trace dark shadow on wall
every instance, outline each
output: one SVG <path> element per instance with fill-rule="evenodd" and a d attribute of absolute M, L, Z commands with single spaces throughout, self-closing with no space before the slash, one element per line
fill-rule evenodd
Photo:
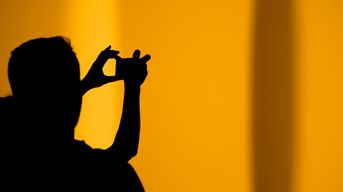
<path fill-rule="evenodd" d="M 293 134 L 294 96 L 294 80 L 293 45 L 292 0 L 257 0 L 255 9 L 255 19 L 253 55 L 254 59 L 253 68 L 253 92 L 252 96 L 253 106 L 252 114 L 253 122 L 253 137 L 252 148 L 253 150 L 254 192 L 291 192 L 292 162 Z"/>

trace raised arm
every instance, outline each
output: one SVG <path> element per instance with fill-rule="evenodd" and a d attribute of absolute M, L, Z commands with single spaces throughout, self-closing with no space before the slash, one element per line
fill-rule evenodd
<path fill-rule="evenodd" d="M 118 51 L 111 50 L 109 46 L 100 53 L 87 74 L 82 80 L 80 86 L 82 96 L 89 90 L 117 80 L 124 80 L 124 87 L 125 85 L 123 107 L 121 121 L 113 145 L 106 150 L 95 150 L 97 154 L 107 159 L 111 159 L 115 158 L 116 160 L 128 162 L 133 157 L 137 154 L 140 130 L 140 96 L 141 86 L 148 74 L 146 62 L 150 59 L 150 55 L 146 55 L 140 59 L 140 51 L 136 50 L 133 54 L 133 58 L 122 58 L 118 56 Z M 117 67 L 115 76 L 107 76 L 103 73 L 102 68 L 109 58 L 115 58 Z"/>
<path fill-rule="evenodd" d="M 140 59 L 140 51 L 136 50 L 133 55 L 133 57 L 127 65 L 124 76 L 124 86 L 125 84 L 124 98 L 122 115 L 120 124 L 115 140 L 113 144 L 108 150 L 114 155 L 121 160 L 126 162 L 136 155 L 138 150 L 140 130 L 140 96 L 141 86 L 145 79 L 148 73 L 147 68 L 146 62 L 150 59 L 150 55 L 146 55 Z"/>

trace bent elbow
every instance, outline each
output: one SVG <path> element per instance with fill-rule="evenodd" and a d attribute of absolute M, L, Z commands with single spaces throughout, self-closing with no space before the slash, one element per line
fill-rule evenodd
<path fill-rule="evenodd" d="M 127 160 L 128 162 L 130 160 L 137 155 L 138 151 L 136 150 L 132 150 L 130 151 L 126 154 Z"/>
<path fill-rule="evenodd" d="M 128 162 L 134 157 L 137 155 L 137 150 L 129 150 L 124 152 L 120 155 L 122 160 L 122 161 L 127 162 Z"/>

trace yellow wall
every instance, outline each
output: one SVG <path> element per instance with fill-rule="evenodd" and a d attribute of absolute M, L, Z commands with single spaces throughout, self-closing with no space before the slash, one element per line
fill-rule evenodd
<path fill-rule="evenodd" d="M 141 177 L 143 183 L 148 191 L 162 191 L 166 192 L 185 191 L 233 191 L 246 192 L 250 191 L 250 133 L 249 126 L 250 78 L 251 26 L 252 20 L 251 15 L 251 0 L 207 1 L 186 1 L 182 0 L 166 1 L 147 0 L 143 1 L 126 0 L 119 2 L 121 39 L 122 50 L 126 53 L 132 52 L 134 48 L 139 48 L 144 53 L 150 53 L 152 57 L 148 64 L 149 75 L 143 87 L 141 102 L 142 116 L 142 127 L 140 147 L 138 155 L 132 162 Z"/>
<path fill-rule="evenodd" d="M 121 51 L 121 56 L 130 56 L 134 49 L 139 48 L 143 54 L 150 53 L 153 59 L 149 63 L 149 75 L 143 87 L 141 100 L 142 120 L 142 128 L 139 154 L 132 161 L 147 191 L 249 191 L 249 120 L 248 116 L 249 98 L 250 6 L 250 1 L 210 2 L 195 2 L 174 1 L 170 2 L 146 1 L 142 2 L 132 1 L 63 1 L 46 2 L 37 0 L 25 2 L 18 1 L 1 1 L 1 24 L 2 28 L 1 37 L 1 68 L 5 69 L 10 51 L 21 43 L 31 38 L 43 36 L 63 35 L 69 37 L 80 61 L 82 77 L 99 52 L 109 44 Z M 76 130 L 76 138 L 84 140 L 93 147 L 105 148 L 111 144 L 120 114 L 122 94 L 122 83 L 114 83 L 91 92 L 85 96 L 80 122 Z M 1 70 L 2 95 L 10 93 L 5 70 Z"/>
<path fill-rule="evenodd" d="M 82 78 L 86 74 L 92 63 L 101 51 L 111 44 L 113 49 L 120 50 L 120 34 L 118 4 L 114 1 L 109 0 L 95 1 L 72 0 L 65 3 L 64 17 L 65 19 L 65 35 L 71 39 L 72 44 L 81 64 L 81 74 Z M 83 97 L 83 103 L 82 110 L 79 122 L 75 132 L 75 137 L 80 140 L 84 140 L 90 145 L 95 148 L 108 148 L 112 143 L 120 121 L 123 92 L 123 81 L 111 83 L 101 87 L 102 88 L 92 90 Z M 105 67 L 105 73 L 109 75 L 115 74 L 115 61 L 111 59 Z"/>
<path fill-rule="evenodd" d="M 342 148 L 343 144 L 343 88 L 342 84 L 343 80 L 343 59 L 342 55 L 343 51 L 343 2 L 335 0 L 326 1 L 314 0 L 302 0 L 297 2 L 295 11 L 296 19 L 296 40 L 297 44 L 296 51 L 296 65 L 298 66 L 296 78 L 297 86 L 297 132 L 295 146 L 295 190 L 297 192 L 319 192 L 323 191 L 336 192 L 343 191 L 343 152 Z"/>
<path fill-rule="evenodd" d="M 341 50 L 343 50 L 342 3 L 336 0 L 324 1 L 301 0 L 283 4 L 267 0 L 186 1 L 182 0 L 167 1 L 101 0 L 46 1 L 42 0 L 1 0 L 0 5 L 0 96 L 7 95 L 11 93 L 7 78 L 7 64 L 10 52 L 21 43 L 32 38 L 59 35 L 69 37 L 81 64 L 81 75 L 84 76 L 93 61 L 101 50 L 111 44 L 113 48 L 121 51 L 120 55 L 127 57 L 137 48 L 144 54 L 149 53 L 153 57 L 149 62 L 149 74 L 142 88 L 141 102 L 142 120 L 141 138 L 138 154 L 131 162 L 137 171 L 147 191 L 211 191 L 262 192 L 288 185 L 292 187 L 283 191 L 308 192 L 324 191 L 335 192 L 343 191 L 343 185 L 340 179 L 343 175 L 343 158 L 340 148 L 343 144 L 342 131 L 343 124 L 342 79 L 343 72 Z M 115 82 L 85 94 L 80 121 L 76 129 L 76 138 L 84 140 L 93 147 L 106 148 L 112 143 L 120 119 L 123 90 L 122 82 Z M 282 131 L 263 129 L 264 124 L 273 128 L 280 120 L 258 122 L 256 112 L 265 112 L 268 117 L 276 117 L 287 124 Z M 271 167 L 265 162 L 255 162 L 277 157 L 274 165 L 290 166 L 291 171 L 262 171 Z M 281 183 L 257 187 L 269 182 L 253 178 L 259 176 L 274 178 Z M 256 83 L 257 75 L 270 75 L 275 82 Z M 288 31 L 276 31 L 268 26 L 286 27 L 283 13 L 289 16 Z M 287 89 L 277 88 L 278 83 L 288 79 L 293 92 L 288 94 Z M 294 101 L 288 102 L 293 106 L 288 106 L 281 102 L 290 100 L 283 94 L 294 95 Z M 267 98 L 255 99 L 266 93 L 273 93 L 270 102 Z M 256 106 L 275 102 L 272 106 L 256 110 Z M 109 63 L 105 73 L 113 73 L 113 63 Z M 272 146 L 264 145 L 262 140 L 271 138 Z M 283 63 L 284 68 L 272 66 L 274 61 Z M 284 60 L 290 56 L 290 68 Z M 283 69 L 292 69 L 284 76 Z M 263 68 L 259 73 L 256 69 L 260 64 Z M 290 43 L 279 37 L 289 37 Z M 286 148 L 276 144 L 289 144 Z M 283 12 L 286 4 L 289 12 Z M 257 92 L 269 86 L 269 90 Z M 283 133 L 292 134 L 282 138 Z M 286 152 L 288 160 L 282 159 Z M 275 53 L 269 59 L 268 53 Z M 259 15 L 263 20 L 256 20 Z"/>

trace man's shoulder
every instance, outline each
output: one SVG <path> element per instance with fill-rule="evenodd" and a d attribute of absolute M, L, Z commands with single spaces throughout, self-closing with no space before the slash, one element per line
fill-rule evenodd
<path fill-rule="evenodd" d="M 4 112 L 9 110 L 13 110 L 14 106 L 14 100 L 12 96 L 8 96 L 6 97 L 0 97 L 0 112 Z"/>
<path fill-rule="evenodd" d="M 15 112 L 14 100 L 13 97 L 9 96 L 7 97 L 0 97 L 0 121 L 2 129 L 1 131 L 5 131 L 4 129 L 11 127 L 14 122 Z"/>

